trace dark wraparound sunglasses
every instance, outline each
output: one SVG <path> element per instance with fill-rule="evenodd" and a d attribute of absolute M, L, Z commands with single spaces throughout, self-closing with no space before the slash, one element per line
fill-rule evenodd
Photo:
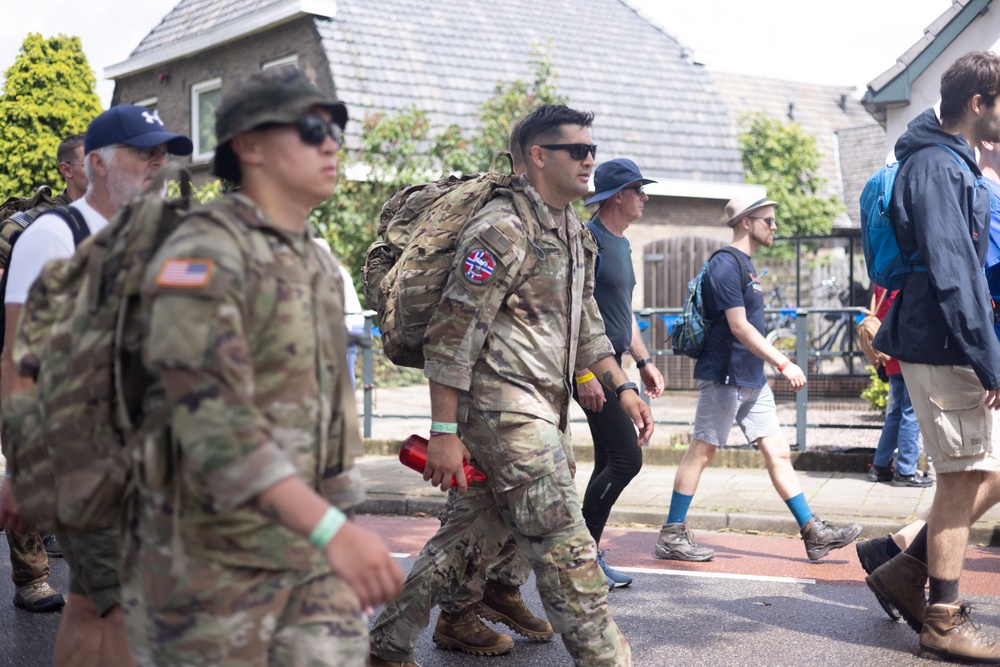
<path fill-rule="evenodd" d="M 324 141 L 328 134 L 339 146 L 342 142 L 342 129 L 336 122 L 328 122 L 321 117 L 313 114 L 308 114 L 299 119 L 295 124 L 301 139 L 304 143 L 314 146 L 320 146 Z"/>
<path fill-rule="evenodd" d="M 340 146 L 342 145 L 342 128 L 334 122 L 328 122 L 320 116 L 313 114 L 307 114 L 294 123 L 283 123 L 269 122 L 254 128 L 259 131 L 264 131 L 280 127 L 292 126 L 297 129 L 300 139 L 309 146 L 320 146 L 328 135 Z"/>
<path fill-rule="evenodd" d="M 585 159 L 588 153 L 596 159 L 597 144 L 569 143 L 571 144 L 558 144 L 538 145 L 542 148 L 553 150 L 564 150 L 568 152 L 571 159 L 581 161 Z"/>

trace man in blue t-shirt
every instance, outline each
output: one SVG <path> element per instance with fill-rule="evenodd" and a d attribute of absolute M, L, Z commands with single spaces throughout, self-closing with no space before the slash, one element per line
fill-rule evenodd
<path fill-rule="evenodd" d="M 775 202 L 765 199 L 733 198 L 726 207 L 725 222 L 733 231 L 733 243 L 711 257 L 703 290 L 706 311 L 712 318 L 712 326 L 694 371 L 700 391 L 693 432 L 693 440 L 679 466 L 675 479 L 670 509 L 653 553 L 657 558 L 690 561 L 707 561 L 714 557 L 714 550 L 697 545 L 686 528 L 686 516 L 703 470 L 709 465 L 718 447 L 726 444 L 734 419 L 749 441 L 759 447 L 772 482 L 798 523 L 809 560 L 817 560 L 850 543 L 860 534 L 862 527 L 856 524 L 840 528 L 813 516 L 790 461 L 790 449 L 778 423 L 773 395 L 764 375 L 763 363 L 772 364 L 797 391 L 807 383 L 803 371 L 764 338 L 763 292 L 750 259 L 759 248 L 772 246 L 775 228 Z"/>

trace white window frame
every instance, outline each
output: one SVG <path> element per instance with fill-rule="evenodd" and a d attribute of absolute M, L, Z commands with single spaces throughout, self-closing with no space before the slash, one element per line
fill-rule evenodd
<path fill-rule="evenodd" d="M 289 65 L 294 65 L 298 68 L 298 62 L 299 58 L 297 54 L 293 53 L 293 54 L 265 62 L 262 64 L 261 69 L 264 70 Z"/>
<path fill-rule="evenodd" d="M 134 105 L 142 106 L 148 109 L 152 106 L 154 111 L 158 103 L 158 99 L 156 96 L 152 96 L 133 102 Z"/>
<path fill-rule="evenodd" d="M 202 94 L 216 90 L 221 90 L 222 81 L 220 76 L 193 84 L 191 88 L 191 137 L 194 147 L 191 160 L 194 162 L 210 160 L 214 155 L 214 148 L 206 151 L 200 145 L 199 101 Z"/>

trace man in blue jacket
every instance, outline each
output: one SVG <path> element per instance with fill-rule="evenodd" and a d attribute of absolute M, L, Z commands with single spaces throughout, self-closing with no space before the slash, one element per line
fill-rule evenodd
<path fill-rule="evenodd" d="M 959 596 L 958 587 L 971 523 L 1000 500 L 1000 447 L 995 443 L 1000 424 L 1000 343 L 993 330 L 994 314 L 983 270 L 989 240 L 990 198 L 972 147 L 984 141 L 1000 141 L 1000 56 L 989 52 L 972 52 L 955 61 L 942 76 L 940 117 L 930 108 L 913 120 L 894 146 L 897 159 L 913 153 L 901 166 L 891 200 L 894 224 L 901 251 L 915 256 L 919 268 L 908 275 L 873 342 L 876 348 L 899 360 L 928 454 L 937 469 L 938 489 L 931 508 L 926 533 L 900 554 L 871 573 L 866 582 L 878 596 L 893 605 L 919 634 L 922 652 L 941 658 L 1000 665 L 1000 644 L 985 636 L 969 619 L 969 608 Z M 929 574 L 929 597 L 925 603 L 923 589 Z"/>

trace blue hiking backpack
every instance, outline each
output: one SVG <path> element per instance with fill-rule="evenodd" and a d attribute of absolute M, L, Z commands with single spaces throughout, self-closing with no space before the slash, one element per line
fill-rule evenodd
<path fill-rule="evenodd" d="M 670 336 L 671 345 L 675 355 L 680 354 L 697 359 L 704 348 L 713 320 L 705 311 L 703 297 L 703 287 L 709 263 L 715 255 L 724 252 L 735 257 L 742 268 L 743 261 L 737 252 L 728 246 L 714 252 L 705 263 L 699 273 L 688 283 L 689 293 L 683 311 L 674 324 Z"/>
<path fill-rule="evenodd" d="M 892 219 L 891 206 L 894 185 L 899 169 L 903 162 L 918 151 L 929 146 L 939 146 L 946 149 L 966 171 L 972 173 L 968 164 L 949 146 L 935 143 L 918 147 L 903 156 L 899 161 L 882 167 L 867 181 L 860 198 L 860 216 L 864 256 L 870 281 L 891 291 L 902 289 L 906 274 L 917 272 L 927 272 L 926 265 L 914 263 L 920 253 L 919 247 L 914 253 L 907 255 L 899 247 Z M 983 178 L 978 178 L 976 185 L 982 184 Z"/>

